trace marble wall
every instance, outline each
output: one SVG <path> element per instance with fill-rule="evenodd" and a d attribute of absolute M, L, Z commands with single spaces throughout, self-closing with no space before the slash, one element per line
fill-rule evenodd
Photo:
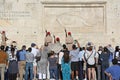
<path fill-rule="evenodd" d="M 62 43 L 66 42 L 65 41 L 65 37 L 64 28 L 73 33 L 72 34 L 73 38 L 79 40 L 79 41 L 83 47 L 88 41 L 92 41 L 96 46 L 101 45 L 106 45 L 110 43 L 114 46 L 116 45 L 120 45 L 120 38 L 119 33 L 120 33 L 119 29 L 120 23 L 120 0 L 0 0 L 0 31 L 4 30 L 5 32 L 6 30 L 6 34 L 9 39 L 7 42 L 9 46 L 11 41 L 16 40 L 19 46 L 20 46 L 24 44 L 28 46 L 33 42 L 37 43 L 39 46 L 43 44 L 44 43 L 45 31 L 46 30 L 50 31 L 52 35 L 56 35 L 56 36 L 60 37 Z"/>

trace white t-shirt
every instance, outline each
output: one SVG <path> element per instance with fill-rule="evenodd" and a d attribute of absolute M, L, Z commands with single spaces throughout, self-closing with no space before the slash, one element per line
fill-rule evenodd
<path fill-rule="evenodd" d="M 38 50 L 36 48 L 32 47 L 32 51 L 31 52 L 34 56 L 35 58 L 38 52 Z"/>
<path fill-rule="evenodd" d="M 32 51 L 30 52 L 34 55 L 35 58 L 37 56 L 37 53 L 39 53 L 39 50 L 33 47 L 32 46 Z M 37 66 L 36 60 L 34 57 L 33 66 Z"/>
<path fill-rule="evenodd" d="M 95 58 L 98 58 L 98 55 L 95 50 L 94 50 L 91 52 L 87 50 L 85 51 L 85 58 L 87 59 L 87 62 L 89 65 L 94 65 L 95 64 Z M 89 56 L 90 56 L 90 57 Z M 89 57 L 89 58 L 88 57 Z"/>
<path fill-rule="evenodd" d="M 79 55 L 79 60 L 82 61 L 82 60 L 84 56 L 83 56 L 85 52 L 83 49 L 81 52 L 80 50 L 78 57 Z"/>
<path fill-rule="evenodd" d="M 57 63 L 61 64 L 61 61 L 64 54 L 64 52 L 60 52 L 59 55 L 59 62 Z"/>
<path fill-rule="evenodd" d="M 115 55 L 117 57 L 119 57 L 119 52 L 116 52 Z"/>

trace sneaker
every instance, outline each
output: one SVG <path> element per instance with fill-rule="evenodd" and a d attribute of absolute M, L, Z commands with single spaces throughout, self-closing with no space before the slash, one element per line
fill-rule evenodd
<path fill-rule="evenodd" d="M 78 80 L 78 76 L 76 76 L 76 80 Z"/>
<path fill-rule="evenodd" d="M 85 77 L 84 80 L 87 80 Z"/>
<path fill-rule="evenodd" d="M 33 80 L 37 80 L 35 77 Z"/>

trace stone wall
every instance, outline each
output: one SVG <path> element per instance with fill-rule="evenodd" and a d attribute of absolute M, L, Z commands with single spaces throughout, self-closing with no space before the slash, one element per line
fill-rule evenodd
<path fill-rule="evenodd" d="M 114 46 L 115 45 L 120 45 L 120 38 L 119 33 L 120 33 L 119 29 L 120 23 L 120 0 L 0 0 L 0 31 L 4 30 L 5 32 L 6 30 L 6 34 L 9 39 L 7 42 L 9 45 L 12 40 L 18 41 L 17 42 L 19 46 L 26 44 L 28 47 L 33 42 L 37 43 L 40 47 L 44 42 L 45 31 L 46 29 L 56 36 L 60 37 L 62 43 L 66 42 L 65 41 L 65 37 L 64 28 L 73 33 L 72 34 L 73 38 L 79 40 L 82 46 L 86 44 L 88 41 L 92 41 L 96 45 L 106 45 L 110 43 Z"/>

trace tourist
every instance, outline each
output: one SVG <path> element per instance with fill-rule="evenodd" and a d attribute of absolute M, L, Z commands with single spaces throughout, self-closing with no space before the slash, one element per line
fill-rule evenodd
<path fill-rule="evenodd" d="M 83 62 L 84 64 L 83 57 L 85 56 L 83 56 L 85 52 L 81 47 L 80 50 L 78 57 L 79 57 L 79 72 L 78 70 L 79 76 L 79 80 L 83 80 Z"/>
<path fill-rule="evenodd" d="M 105 70 L 105 74 L 109 77 L 109 80 L 120 80 L 120 66 L 118 64 L 118 60 L 116 59 L 114 59 L 112 60 L 113 66 L 110 67 Z"/>
<path fill-rule="evenodd" d="M 4 50 L 4 46 L 0 46 L 0 50 L 1 48 L 0 53 L 0 63 L 1 75 L 1 80 L 4 80 L 4 75 L 5 69 L 7 62 L 8 56 L 6 52 Z"/>
<path fill-rule="evenodd" d="M 68 52 L 68 56 L 69 54 L 69 52 L 67 48 L 65 44 L 63 44 L 63 49 L 59 52 L 58 57 L 59 58 L 58 63 L 58 71 L 59 79 L 62 79 L 62 74 L 61 67 L 62 61 L 61 63 L 64 53 L 67 52 Z"/>
<path fill-rule="evenodd" d="M 37 45 L 34 43 L 31 44 L 32 51 L 30 52 L 34 55 L 33 68 L 34 76 L 34 80 L 36 80 L 37 71 L 37 67 L 36 56 L 39 52 L 38 48 L 37 50 Z"/>
<path fill-rule="evenodd" d="M 88 80 L 92 80 L 90 79 L 95 80 L 95 75 L 96 73 L 95 68 L 97 63 L 98 55 L 95 50 L 94 47 L 94 45 L 90 42 L 88 42 L 86 46 L 86 50 L 84 54 L 85 58 L 84 56 L 85 60 L 85 62 L 87 66 L 87 70 Z"/>
<path fill-rule="evenodd" d="M 53 79 L 58 80 L 58 73 L 57 69 L 58 59 L 59 58 L 55 57 L 55 54 L 52 50 L 50 53 L 50 57 L 48 58 L 49 66 L 50 79 Z"/>
<path fill-rule="evenodd" d="M 28 50 L 26 54 L 25 55 L 26 60 L 25 73 L 25 80 L 29 80 L 28 75 L 29 73 L 30 76 L 30 80 L 33 80 L 33 67 L 34 55 L 31 53 L 32 49 L 30 48 L 28 48 Z M 31 72 L 29 72 L 29 71 L 30 71 Z"/>
<path fill-rule="evenodd" d="M 79 56 L 79 51 L 80 45 L 78 41 L 76 39 L 76 42 L 78 47 L 77 49 L 76 45 L 73 45 L 72 47 L 72 51 L 71 49 L 70 53 L 71 67 L 71 72 L 72 80 L 74 80 L 74 76 L 77 80 L 78 79 L 78 75 L 79 65 L 78 67 L 79 63 L 79 59 L 78 54 Z M 75 70 L 75 74 L 74 73 Z M 74 75 L 76 74 L 76 76 Z"/>
<path fill-rule="evenodd" d="M 48 53 L 50 52 L 49 46 L 48 48 L 48 43 L 45 43 L 44 46 L 41 47 L 39 55 L 38 53 L 37 56 L 40 56 L 40 60 L 37 62 L 37 66 L 38 78 L 40 80 L 46 80 L 47 78 L 47 69 L 48 63 L 47 65 L 48 59 L 47 61 L 48 57 Z"/>
<path fill-rule="evenodd" d="M 25 55 L 27 53 L 26 50 L 26 45 L 23 45 L 21 50 L 20 50 L 18 54 L 19 58 L 19 62 L 18 60 L 19 66 L 19 70 L 20 80 L 23 80 L 23 76 L 25 71 L 25 66 L 26 62 Z"/>
<path fill-rule="evenodd" d="M 97 53 L 98 53 L 98 64 L 96 74 L 97 74 L 96 77 L 97 75 L 97 80 L 101 80 L 101 66 L 102 62 L 100 57 L 102 52 L 103 52 L 103 47 L 101 46 L 100 45 Z"/>
<path fill-rule="evenodd" d="M 65 52 L 64 53 L 61 64 L 62 75 L 63 79 L 61 80 L 71 80 L 70 74 L 71 74 L 70 61 L 69 52 L 67 51 Z"/>
<path fill-rule="evenodd" d="M 18 69 L 18 64 L 16 56 L 16 53 L 14 48 L 11 48 L 11 53 L 9 55 L 9 59 L 8 70 L 9 80 L 16 80 L 17 79 Z"/>
<path fill-rule="evenodd" d="M 100 56 L 101 62 L 102 60 L 101 66 L 102 70 L 101 68 L 102 74 L 102 80 L 108 80 L 108 77 L 104 74 L 105 68 L 106 70 L 109 66 L 109 58 L 110 54 L 107 48 L 105 46 L 104 49 Z"/>

